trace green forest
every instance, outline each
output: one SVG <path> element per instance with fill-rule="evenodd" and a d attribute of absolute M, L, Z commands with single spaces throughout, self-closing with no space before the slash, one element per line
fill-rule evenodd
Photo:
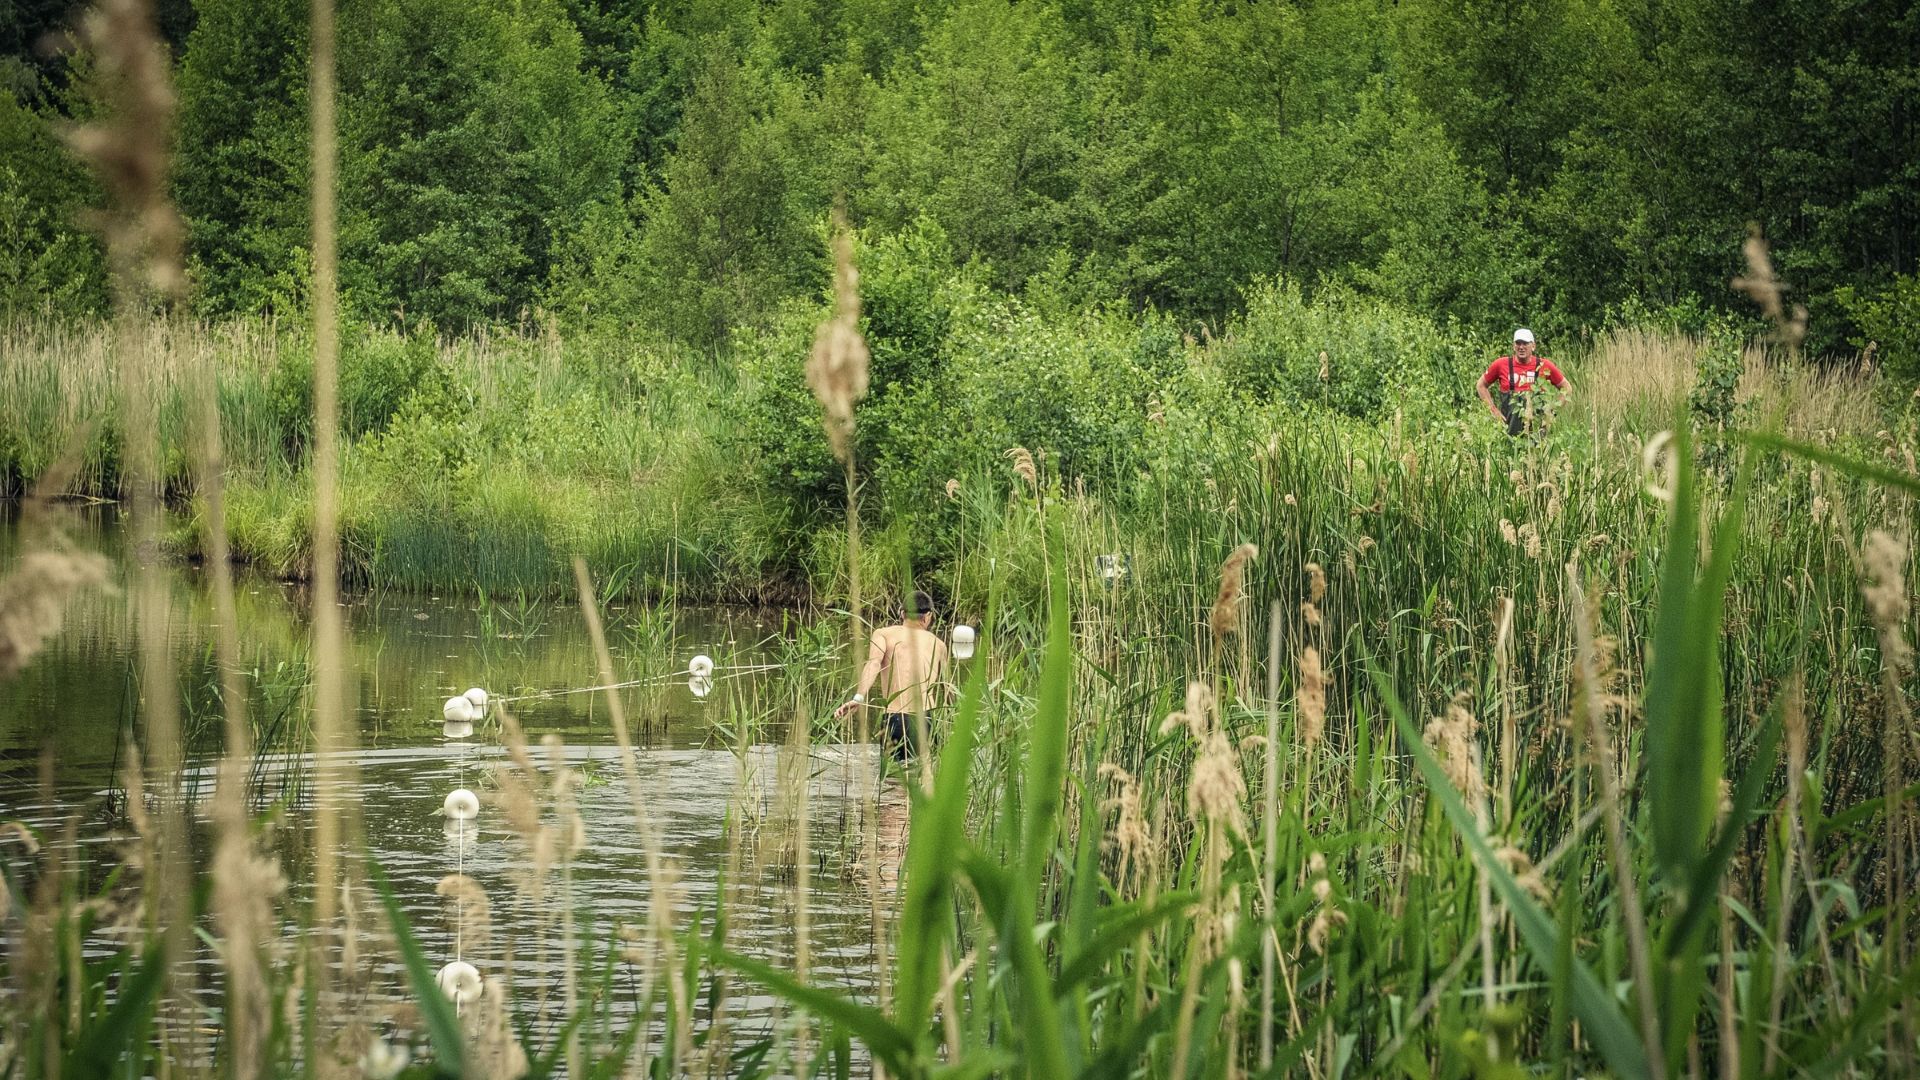
<path fill-rule="evenodd" d="M 1263 282 L 1346 291 L 1491 334 L 1530 324 L 1550 341 L 1617 322 L 1660 317 L 1694 329 L 1739 305 L 1728 287 L 1750 228 L 1765 236 L 1808 319 L 1816 356 L 1877 346 L 1888 365 L 1915 365 L 1920 243 L 1920 10 L 1897 0 L 1396 0 L 1045 0 L 667 0 L 647 5 L 598 0 L 349 0 L 340 11 L 342 298 L 349 313 L 369 323 L 454 331 L 547 319 L 713 350 L 774 323 L 786 303 L 817 298 L 827 281 L 822 236 L 835 207 L 867 237 L 913 237 L 917 261 L 1043 306 L 1163 313 L 1185 332 L 1220 331 Z M 307 5 L 296 0 L 171 0 L 158 10 L 179 87 L 174 195 L 188 223 L 192 312 L 205 317 L 304 311 L 308 265 Z M 86 62 L 57 48 L 71 12 L 65 0 L 14 0 L 0 26 L 0 206 L 0 315 L 100 312 L 107 297 L 102 261 L 82 215 L 100 197 L 55 133 L 98 107 Z"/>

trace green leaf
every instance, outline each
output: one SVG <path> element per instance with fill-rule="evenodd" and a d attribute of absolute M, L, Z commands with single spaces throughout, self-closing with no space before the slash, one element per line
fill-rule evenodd
<path fill-rule="evenodd" d="M 126 1067 L 137 1055 L 144 1061 L 146 1036 L 164 982 L 167 967 L 162 946 L 156 941 L 143 954 L 138 966 L 120 985 L 118 998 L 105 1013 L 90 1021 L 76 1033 L 73 1046 L 62 1068 L 62 1076 L 104 1077 Z"/>
<path fill-rule="evenodd" d="M 1063 967 L 1057 985 L 1062 990 L 1088 981 L 1097 975 L 1110 956 L 1136 939 L 1140 933 L 1190 906 L 1195 901 L 1192 893 L 1176 892 L 1164 895 L 1152 904 L 1136 902 L 1111 908 L 1103 913 L 1100 927 L 1083 948 L 1071 953 Z"/>
<path fill-rule="evenodd" d="M 1414 756 L 1415 763 L 1455 828 L 1470 848 L 1482 870 L 1509 908 L 1523 939 L 1540 967 L 1550 972 L 1561 953 L 1558 928 L 1494 856 L 1473 815 L 1411 723 L 1385 675 L 1375 668 L 1371 673 L 1379 691 Z M 1647 1076 L 1647 1048 L 1622 1013 L 1618 1004 L 1584 963 L 1574 960 L 1568 973 L 1573 1010 L 1585 1027 L 1588 1036 L 1614 1071 L 1628 1077 Z"/>
<path fill-rule="evenodd" d="M 370 856 L 367 863 L 369 876 L 381 899 L 402 955 L 410 986 L 419 1002 L 435 1053 L 437 1070 L 441 1076 L 456 1077 L 464 1076 L 464 1039 L 450 1000 L 440 987 L 381 867 Z"/>
<path fill-rule="evenodd" d="M 1672 452 L 1677 462 L 1677 479 L 1661 566 L 1655 625 L 1651 636 L 1653 653 L 1644 694 L 1648 796 L 1655 859 L 1665 880 L 1681 882 L 1705 841 L 1717 795 L 1708 776 L 1707 742 L 1718 746 L 1717 732 L 1701 731 L 1707 685 L 1718 681 L 1711 641 L 1697 635 L 1695 573 L 1698 528 L 1691 442 L 1685 421 L 1676 424 Z"/>
<path fill-rule="evenodd" d="M 895 1000 L 899 1028 L 919 1039 L 927 1028 L 940 977 L 940 961 L 951 934 L 953 875 L 965 837 L 965 819 L 979 719 L 985 694 L 994 621 L 991 603 L 986 632 L 948 739 L 940 753 L 931 797 L 919 808 L 912 822 L 906 861 Z"/>
<path fill-rule="evenodd" d="M 720 948 L 710 954 L 716 963 L 755 979 L 789 1002 L 846 1030 L 866 1044 L 870 1052 L 894 1074 L 904 1076 L 912 1072 L 914 1042 L 878 1010 L 845 997 L 808 985 L 765 963 Z"/>
<path fill-rule="evenodd" d="M 1913 495 L 1920 495 L 1920 478 L 1886 468 L 1870 462 L 1857 460 L 1821 447 L 1789 439 L 1773 433 L 1749 432 L 1736 436 L 1742 441 L 1759 448 L 1779 451 L 1830 467 L 1856 477 L 1889 485 Z"/>

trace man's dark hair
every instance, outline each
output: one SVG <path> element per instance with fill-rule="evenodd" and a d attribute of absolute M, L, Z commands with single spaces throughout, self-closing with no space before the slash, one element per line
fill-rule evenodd
<path fill-rule="evenodd" d="M 915 590 L 902 605 L 902 619 L 924 617 L 935 612 L 935 605 L 932 597 L 927 592 Z"/>

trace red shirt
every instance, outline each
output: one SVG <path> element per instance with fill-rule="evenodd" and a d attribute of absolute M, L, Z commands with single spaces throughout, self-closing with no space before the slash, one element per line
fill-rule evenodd
<path fill-rule="evenodd" d="M 1566 378 L 1551 361 L 1536 355 L 1530 365 L 1511 356 L 1501 356 L 1490 365 L 1481 381 L 1482 386 L 1496 386 L 1503 393 L 1530 392 L 1539 376 L 1544 375 L 1557 388 L 1565 389 Z"/>

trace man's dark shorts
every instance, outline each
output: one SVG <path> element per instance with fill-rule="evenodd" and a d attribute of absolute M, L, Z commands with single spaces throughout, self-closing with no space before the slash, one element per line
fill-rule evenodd
<path fill-rule="evenodd" d="M 884 717 L 883 737 L 889 752 L 896 761 L 904 763 L 917 755 L 917 727 L 914 714 L 906 713 L 886 713 Z"/>

